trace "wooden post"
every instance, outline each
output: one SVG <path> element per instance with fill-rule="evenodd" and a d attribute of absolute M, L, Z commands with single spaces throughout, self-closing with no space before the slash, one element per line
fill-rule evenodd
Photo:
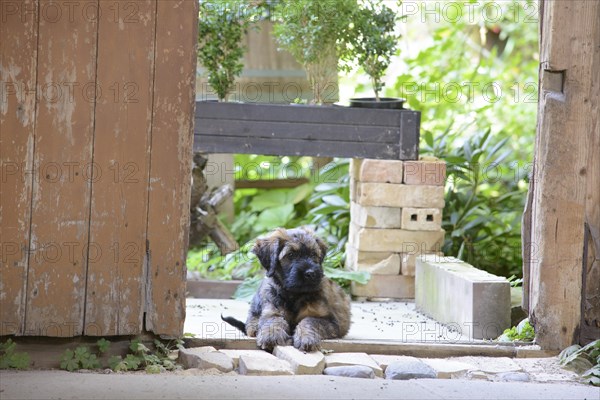
<path fill-rule="evenodd" d="M 586 223 L 597 230 L 599 225 L 600 183 L 598 169 L 600 127 L 599 123 L 600 77 L 600 1 L 573 0 L 541 1 L 540 84 L 539 112 L 536 142 L 534 184 L 530 186 L 531 202 L 524 219 L 524 243 L 529 246 L 524 264 L 528 278 L 526 290 L 530 318 L 535 327 L 538 342 L 544 349 L 561 349 L 579 341 L 582 303 L 582 272 L 584 248 L 584 235 Z"/>

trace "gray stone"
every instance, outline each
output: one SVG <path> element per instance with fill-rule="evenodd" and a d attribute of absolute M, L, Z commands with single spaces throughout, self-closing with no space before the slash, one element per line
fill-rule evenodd
<path fill-rule="evenodd" d="M 324 369 L 323 373 L 326 375 L 338 376 L 354 378 L 364 378 L 371 379 L 375 378 L 375 374 L 372 368 L 366 366 L 358 365 L 352 366 L 345 366 L 329 367 Z"/>
<path fill-rule="evenodd" d="M 435 370 L 437 374 L 437 378 L 444 379 L 458 378 L 464 375 L 466 372 L 477 369 L 476 367 L 470 364 L 458 361 L 443 359 L 426 358 L 421 360 L 423 362 L 431 367 Z"/>
<path fill-rule="evenodd" d="M 523 372 L 505 372 L 496 375 L 494 380 L 498 380 L 504 382 L 529 382 L 530 380 L 529 376 L 527 373 Z"/>
<path fill-rule="evenodd" d="M 371 368 L 374 372 L 376 376 L 381 377 L 383 376 L 383 371 L 375 361 L 368 354 L 364 353 L 333 353 L 326 356 L 325 360 L 326 364 L 326 368 L 332 367 L 343 366 L 351 366 L 360 365 L 365 366 Z"/>
<path fill-rule="evenodd" d="M 273 355 L 290 363 L 293 373 L 299 375 L 315 375 L 322 374 L 325 364 L 325 357 L 322 353 L 318 351 L 307 353 L 300 351 L 292 346 L 277 346 L 274 348 Z"/>
<path fill-rule="evenodd" d="M 428 365 L 413 357 L 405 356 L 389 364 L 385 371 L 385 378 L 395 380 L 403 380 L 423 378 L 436 378 L 437 374 L 435 370 Z"/>

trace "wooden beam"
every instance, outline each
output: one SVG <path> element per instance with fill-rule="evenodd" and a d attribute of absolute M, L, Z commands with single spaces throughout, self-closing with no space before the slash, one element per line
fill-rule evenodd
<path fill-rule="evenodd" d="M 196 69 L 196 58 L 198 14 L 198 2 L 193 0 L 162 1 L 158 0 L 156 12 L 156 38 L 154 88 L 151 141 L 151 158 L 150 162 L 146 264 L 146 305 L 145 326 L 147 330 L 159 335 L 178 337 L 182 335 L 185 316 L 185 297 L 186 257 L 190 219 L 194 102 L 194 84 Z"/>
<path fill-rule="evenodd" d="M 283 105 L 278 104 L 197 102 L 194 150 L 209 153 L 232 153 L 303 156 L 315 156 L 413 160 L 418 158 L 420 113 L 412 110 L 391 110 L 367 109 L 332 106 Z"/>
<path fill-rule="evenodd" d="M 599 100 L 600 12 L 600 2 L 582 0 L 562 1 L 542 1 L 541 16 L 540 92 L 535 157 L 535 173 L 531 205 L 530 236 L 522 238 L 532 245 L 529 257 L 524 263 L 529 266 L 529 313 L 536 330 L 537 341 L 544 349 L 562 349 L 579 340 L 582 293 L 582 274 L 585 222 L 598 226 L 598 183 L 597 170 Z M 595 178 L 588 177 L 591 172 Z"/>
<path fill-rule="evenodd" d="M 37 48 L 38 27 L 37 14 L 38 2 L 33 0 L 27 0 L 20 3 L 7 4 L 0 25 L 0 53 L 3 59 L 0 69 L 0 161 L 1 174 L 0 195 L 0 259 L 0 335 L 21 335 L 24 329 L 27 273 L 29 261 L 29 241 L 31 217 L 32 187 L 33 181 L 40 178 L 33 166 L 35 132 Z M 11 6 L 15 12 L 21 8 L 34 11 L 30 14 L 9 13 Z"/>

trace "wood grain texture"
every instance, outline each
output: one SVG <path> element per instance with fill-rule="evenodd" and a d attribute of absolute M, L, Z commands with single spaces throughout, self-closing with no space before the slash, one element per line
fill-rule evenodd
<path fill-rule="evenodd" d="M 31 190 L 33 180 L 36 176 L 33 170 L 36 82 L 37 52 L 37 1 L 27 0 L 20 3 L 12 2 L 12 9 L 5 7 L 2 22 L 0 26 L 0 93 L 0 161 L 1 174 L 0 191 L 0 262 L 0 335 L 23 334 L 25 315 L 25 297 L 28 264 L 29 260 L 29 239 L 31 216 Z M 23 19 L 21 12 L 24 7 L 33 11 Z"/>
<path fill-rule="evenodd" d="M 598 185 L 588 181 L 590 143 L 594 143 L 592 136 L 597 134 L 598 99 L 597 72 L 593 70 L 600 46 L 600 2 L 578 0 L 574 1 L 544 1 L 542 9 L 540 93 L 538 127 L 536 142 L 536 171 L 531 214 L 531 241 L 535 248 L 530 254 L 529 299 L 530 318 L 535 324 L 538 344 L 547 349 L 561 349 L 579 340 L 582 291 L 583 236 L 588 205 L 587 194 L 598 191 Z"/>
<path fill-rule="evenodd" d="M 39 180 L 34 180 L 33 195 L 29 269 L 27 287 L 27 302 L 25 328 L 25 335 L 62 336 L 80 335 L 83 331 L 83 323 L 87 258 L 88 254 L 88 234 L 90 203 L 90 184 L 97 176 L 92 165 L 92 147 L 95 88 L 97 23 L 81 13 L 73 13 L 71 19 L 66 15 L 56 18 L 39 18 L 37 105 L 35 145 L 35 168 L 39 170 Z M 78 4 L 93 10 L 98 8 L 98 1 L 83 1 Z M 44 0 L 39 3 L 40 9 L 49 7 L 51 2 Z"/>
<path fill-rule="evenodd" d="M 87 282 L 85 324 L 85 334 L 98 336 L 139 334 L 143 327 L 144 279 L 144 267 L 148 189 L 148 180 L 154 63 L 154 53 L 156 0 L 138 0 L 119 4 L 118 12 L 104 12 L 99 19 L 98 62 L 97 84 L 104 94 L 96 101 L 94 147 L 94 163 L 103 172 L 102 177 L 92 184 L 92 205 L 90 221 L 90 241 L 103 250 L 97 256 L 89 259 Z"/>
<path fill-rule="evenodd" d="M 147 274 L 145 327 L 156 334 L 170 336 L 180 336 L 183 332 L 183 324 L 185 316 L 185 294 L 186 256 L 189 226 L 189 204 L 190 200 L 194 112 L 198 5 L 195 0 L 157 1 L 154 103 L 152 119 L 151 164 L 150 168 L 147 239 Z"/>

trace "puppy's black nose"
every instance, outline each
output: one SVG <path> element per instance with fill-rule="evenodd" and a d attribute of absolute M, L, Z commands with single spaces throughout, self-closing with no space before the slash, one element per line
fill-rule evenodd
<path fill-rule="evenodd" d="M 315 278 L 317 274 L 315 270 L 309 270 L 305 271 L 305 277 L 308 279 L 313 279 Z"/>

